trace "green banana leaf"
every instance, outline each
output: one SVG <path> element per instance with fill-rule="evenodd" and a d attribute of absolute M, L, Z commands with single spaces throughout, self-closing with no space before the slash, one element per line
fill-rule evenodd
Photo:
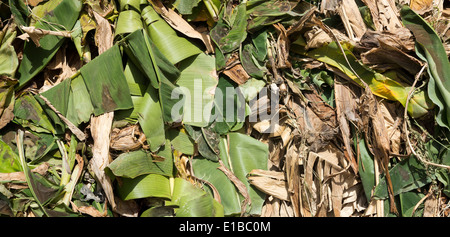
<path fill-rule="evenodd" d="M 218 155 L 220 151 L 218 147 L 219 143 L 219 135 L 213 131 L 211 127 L 206 127 L 204 128 L 191 126 L 186 124 L 184 127 L 189 135 L 197 145 L 197 148 L 200 155 L 205 158 L 214 161 L 218 161 L 219 157 Z"/>
<path fill-rule="evenodd" d="M 55 141 L 55 137 L 51 134 L 31 132 L 25 136 L 24 140 L 25 154 L 25 158 L 30 161 L 29 165 L 33 164 L 37 164 L 41 158 L 45 157 L 48 153 L 57 148 L 57 145 Z"/>
<path fill-rule="evenodd" d="M 228 140 L 226 146 L 223 146 L 221 150 L 221 158 L 225 166 L 228 166 L 231 171 L 246 185 L 252 203 L 248 214 L 256 215 L 260 215 L 262 206 L 265 199 L 265 194 L 249 184 L 247 180 L 247 174 L 254 169 L 258 169 L 267 170 L 267 161 L 269 153 L 267 145 L 245 134 L 237 133 L 228 133 Z M 229 152 L 222 152 L 225 147 Z"/>
<path fill-rule="evenodd" d="M 251 18 L 247 27 L 249 32 L 255 32 L 261 29 L 265 26 L 272 25 L 282 21 L 283 20 L 288 20 L 293 17 L 297 16 L 301 16 L 308 11 L 313 8 L 313 5 L 307 1 L 282 1 L 272 0 L 268 1 L 264 0 L 252 0 L 247 2 L 247 13 Z"/>
<path fill-rule="evenodd" d="M 184 110 L 183 117 L 183 123 L 194 126 L 203 127 L 207 126 L 210 122 L 211 115 L 211 111 L 213 107 L 215 89 L 218 83 L 218 78 L 216 70 L 214 57 L 202 53 L 194 57 L 189 58 L 181 62 L 179 66 L 181 72 L 180 77 L 176 83 L 176 84 L 182 88 L 181 92 L 184 97 L 184 105 L 182 105 Z"/>
<path fill-rule="evenodd" d="M 97 116 L 104 113 L 122 109 L 128 109 L 133 107 L 129 89 L 123 70 L 122 59 L 118 45 L 115 45 L 103 53 L 81 68 L 80 70 L 91 99 L 94 109 L 94 115 Z"/>
<path fill-rule="evenodd" d="M 180 14 L 184 15 L 188 15 L 193 13 L 193 8 L 197 7 L 198 5 L 202 0 L 176 0 L 173 4 L 173 6 L 177 9 Z"/>
<path fill-rule="evenodd" d="M 367 200 L 370 200 L 372 195 L 372 190 L 375 185 L 375 184 L 374 161 L 370 153 L 367 148 L 363 139 L 360 139 L 358 145 L 357 143 L 358 148 L 356 150 L 360 152 L 359 156 L 360 158 L 359 162 L 358 163 L 359 167 L 359 171 L 358 172 L 360 176 L 362 183 L 363 187 Z"/>
<path fill-rule="evenodd" d="M 235 216 L 240 214 L 241 208 L 241 199 L 240 195 L 238 191 L 233 184 L 227 177 L 223 172 L 218 169 L 220 166 L 218 162 L 214 162 L 205 158 L 201 157 L 196 157 L 193 161 L 193 167 L 195 176 L 204 180 L 206 180 L 214 185 L 219 193 L 224 210 L 224 215 L 229 216 Z M 206 187 L 212 194 L 212 192 L 208 185 L 204 185 L 205 189 Z"/>
<path fill-rule="evenodd" d="M 247 102 L 248 102 L 255 98 L 262 89 L 263 88 L 265 87 L 266 83 L 266 81 L 253 78 L 250 78 L 248 81 L 241 85 L 239 85 L 240 90 L 242 93 L 246 101 Z"/>
<path fill-rule="evenodd" d="M 164 213 L 171 213 L 170 209 L 175 208 L 176 215 L 178 217 L 219 217 L 224 215 L 223 209 L 222 205 L 215 200 L 210 194 L 195 186 L 181 178 L 174 178 L 172 184 L 168 177 L 156 174 L 149 174 L 147 175 L 142 175 L 133 179 L 124 178 L 122 184 L 119 188 L 119 195 L 125 200 L 150 197 L 162 198 L 163 199 L 170 200 L 170 205 L 167 205 Z M 150 209 L 148 209 L 140 216 L 152 216 Z M 175 207 L 173 205 L 179 206 Z"/>
<path fill-rule="evenodd" d="M 127 81 L 129 89 L 130 89 L 130 94 L 133 96 L 143 96 L 145 93 L 149 84 L 149 82 L 145 77 L 145 76 L 131 60 L 127 60 L 124 71 L 125 77 Z"/>
<path fill-rule="evenodd" d="M 162 109 L 163 118 L 165 122 L 172 122 L 181 120 L 182 111 L 178 116 L 174 116 L 172 112 L 173 107 L 180 101 L 180 98 L 175 98 L 171 95 L 177 87 L 174 83 L 180 77 L 180 72 L 159 50 L 148 36 L 146 32 L 142 30 L 139 30 L 129 34 L 123 42 L 124 50 L 129 58 L 139 70 L 145 74 L 154 88 L 158 89 L 159 97 Z M 140 100 L 138 97 L 136 101 Z"/>
<path fill-rule="evenodd" d="M 44 206 L 47 204 L 56 196 L 62 191 L 62 187 L 58 187 L 57 185 L 53 185 L 47 180 L 38 174 L 32 173 L 26 162 L 24 153 L 23 140 L 24 133 L 22 130 L 18 130 L 17 140 L 16 138 L 19 154 L 19 159 L 22 171 L 24 172 L 28 186 L 35 201 L 38 205 L 42 211 L 45 216 L 52 216 L 54 212 L 48 212 Z"/>
<path fill-rule="evenodd" d="M 137 68 L 141 70 L 146 76 L 150 81 L 151 85 L 155 88 L 159 88 L 157 72 L 156 71 L 157 65 L 154 65 L 149 50 L 146 45 L 146 41 L 144 32 L 141 29 L 132 33 L 126 37 L 125 45 L 124 50 L 129 58 Z"/>
<path fill-rule="evenodd" d="M 95 111 L 90 98 L 89 92 L 83 79 L 81 75 L 79 75 L 73 79 L 71 83 L 66 118 L 70 121 L 75 125 L 79 125 L 84 122 L 89 122 L 91 114 Z"/>
<path fill-rule="evenodd" d="M 403 23 L 414 35 L 417 43 L 416 48 L 416 53 L 420 58 L 428 63 L 427 71 L 430 77 L 428 85 L 428 97 L 439 107 L 439 111 L 436 116 L 436 120 L 439 125 L 448 129 L 450 129 L 450 64 L 444 47 L 440 38 L 431 26 L 420 16 L 407 6 L 404 6 L 400 11 Z"/>
<path fill-rule="evenodd" d="M 220 134 L 225 134 L 231 131 L 235 131 L 241 128 L 245 121 L 246 113 L 246 106 L 245 99 L 239 87 L 233 85 L 227 78 L 220 76 L 218 85 L 216 89 L 215 96 L 213 112 L 213 119 L 215 122 L 214 131 Z"/>
<path fill-rule="evenodd" d="M 184 154 L 189 155 L 193 155 L 194 153 L 194 143 L 186 133 L 177 129 L 169 129 L 166 134 L 174 150 L 176 150 Z"/>
<path fill-rule="evenodd" d="M 156 207 L 152 207 L 144 211 L 140 216 L 141 217 L 170 217 L 174 216 L 173 206 L 157 206 Z"/>
<path fill-rule="evenodd" d="M 228 7 L 223 7 L 222 11 L 220 14 L 219 19 L 217 23 L 211 31 L 210 35 L 213 40 L 219 48 L 223 54 L 229 53 L 239 48 L 242 42 L 246 39 L 247 35 L 247 26 L 246 3 L 244 2 L 237 6 L 233 13 L 227 12 Z M 229 22 L 226 21 L 225 18 L 229 18 Z"/>
<path fill-rule="evenodd" d="M 22 87 L 46 66 L 56 53 L 65 40 L 62 36 L 46 35 L 39 40 L 41 47 L 37 47 L 33 42 L 25 42 L 23 53 L 23 58 L 17 71 L 16 76 L 19 80 L 18 89 L 22 88 Z M 81 0 L 62 0 L 53 10 L 49 11 L 43 16 L 42 20 L 37 22 L 34 27 L 47 30 L 55 30 L 70 31 L 75 24 L 79 16 L 82 6 Z M 55 2 L 59 0 L 51 0 L 51 2 Z"/>
<path fill-rule="evenodd" d="M 173 186 L 172 202 L 180 207 L 176 211 L 176 217 L 219 217 L 224 215 L 224 210 L 221 204 L 216 201 L 210 194 L 197 187 L 196 187 L 187 181 L 181 178 L 175 178 Z"/>
<path fill-rule="evenodd" d="M 413 154 L 410 158 L 403 160 L 392 168 L 389 171 L 391 177 L 394 194 L 395 195 L 413 190 L 421 187 L 431 182 L 433 178 L 428 174 L 426 169 L 423 164 L 422 165 Z M 386 179 L 384 176 L 376 187 L 374 191 L 374 197 L 380 199 L 388 199 L 388 191 L 386 183 Z"/>
<path fill-rule="evenodd" d="M 44 111 L 39 103 L 33 96 L 29 95 L 25 95 L 20 97 L 15 101 L 14 110 L 14 121 L 22 126 L 27 127 L 36 132 L 40 132 L 56 134 L 56 131 L 51 122 L 48 116 Z"/>
<path fill-rule="evenodd" d="M 399 194 L 401 216 L 404 217 L 422 216 L 423 212 L 423 209 L 419 208 L 416 210 L 414 214 L 412 213 L 415 207 L 425 195 L 422 193 L 415 191 L 409 191 L 411 192 L 407 192 Z"/>
<path fill-rule="evenodd" d="M 149 5 L 143 9 L 141 15 L 145 25 L 147 28 L 149 36 L 156 46 L 169 61 L 173 64 L 175 64 L 187 58 L 198 54 L 202 52 L 197 46 L 192 43 L 186 38 L 178 36 L 175 30 L 170 27 L 157 13 L 153 8 L 153 7 Z"/>
<path fill-rule="evenodd" d="M 0 138 L 0 173 L 8 173 L 21 171 L 20 161 L 18 155 L 13 151 L 11 147 L 2 140 Z"/>
<path fill-rule="evenodd" d="M 125 10 L 135 9 L 135 10 L 139 11 L 141 5 L 147 4 L 149 3 L 145 0 L 120 0 L 119 2 L 120 6 L 120 10 L 121 12 Z"/>
<path fill-rule="evenodd" d="M 160 161 L 153 159 L 152 155 L 147 151 L 141 150 L 124 153 L 120 155 L 112 162 L 107 166 L 112 172 L 115 176 L 133 179 L 141 175 L 150 174 L 158 174 L 168 176 L 172 176 L 173 168 L 173 163 L 172 154 L 170 148 L 166 148 L 159 152 L 158 155 L 164 157 L 164 161 Z M 166 142 L 169 144 L 169 141 Z"/>
<path fill-rule="evenodd" d="M 63 0 L 53 0 L 51 1 L 47 1 L 42 4 L 38 4 L 37 6 L 33 7 L 32 12 L 33 17 L 30 20 L 30 26 L 34 26 L 39 22 L 41 18 L 45 17 L 48 13 L 49 12 L 53 11 L 62 1 Z"/>
<path fill-rule="evenodd" d="M 291 3 L 288 1 L 279 1 L 273 0 L 269 1 L 265 0 L 251 0 L 247 2 L 247 14 L 251 14 L 253 16 L 281 16 L 287 13 L 291 10 Z"/>
<path fill-rule="evenodd" d="M 261 31 L 250 35 L 252 40 L 245 40 L 240 51 L 240 59 L 243 67 L 249 75 L 255 78 L 262 79 L 264 75 L 267 70 L 264 65 L 265 65 L 265 61 L 267 53 L 267 40 L 268 36 L 267 31 Z"/>
<path fill-rule="evenodd" d="M 17 31 L 15 30 L 16 26 L 14 23 L 11 23 L 6 25 L 0 33 L 0 75 L 6 75 L 10 77 L 14 77 L 17 68 L 19 63 L 18 58 L 13 46 L 11 45 L 17 34 Z"/>
<path fill-rule="evenodd" d="M 126 33 L 131 33 L 137 30 L 142 29 L 143 29 L 143 26 L 140 13 L 134 10 L 128 10 L 124 11 L 121 11 L 119 14 L 118 20 L 116 25 L 115 36 Z"/>
<path fill-rule="evenodd" d="M 140 110 L 138 110 L 139 117 L 138 118 L 139 123 L 143 131 L 146 136 L 148 143 L 152 152 L 156 152 L 165 142 L 165 135 L 164 122 L 160 103 L 158 93 L 158 91 L 151 86 L 148 86 L 147 90 L 143 98 L 143 105 Z"/>
<path fill-rule="evenodd" d="M 358 84 L 364 88 L 364 85 L 351 69 L 352 67 L 359 76 L 370 88 L 374 95 L 390 100 L 399 102 L 405 107 L 406 102 L 411 86 L 395 81 L 381 74 L 376 72 L 364 65 L 360 63 L 351 51 L 352 47 L 349 43 L 341 42 L 346 56 L 349 61 L 351 68 L 346 61 L 337 43 L 332 41 L 331 43 L 316 49 L 306 52 L 303 47 L 295 44 L 292 46 L 291 50 L 297 53 L 302 54 L 337 68 Z M 417 118 L 427 114 L 429 109 L 433 106 L 424 91 L 419 91 L 413 95 L 408 105 L 407 111 L 413 118 Z"/>
<path fill-rule="evenodd" d="M 267 170 L 268 146 L 253 138 L 244 134 L 238 133 L 229 133 L 228 138 L 222 138 L 219 145 L 220 153 L 220 158 L 223 162 L 224 166 L 228 169 L 246 186 L 251 202 L 251 207 L 246 209 L 249 215 L 260 215 L 262 206 L 265 199 L 265 194 L 261 192 L 247 182 L 247 174 L 254 169 L 260 169 Z M 197 158 L 193 162 L 193 168 L 195 176 L 208 181 L 217 187 L 223 203 L 226 215 L 234 215 L 240 213 L 241 209 L 241 204 L 243 197 L 229 179 L 222 171 L 218 171 L 219 163 L 205 159 Z"/>
<path fill-rule="evenodd" d="M 64 116 L 67 114 L 71 82 L 71 80 L 67 79 L 58 84 L 46 91 L 40 94 L 44 97 Z M 58 134 L 64 133 L 66 126 L 65 124 L 53 110 L 37 95 L 35 97 L 38 102 L 39 102 L 46 113 L 50 118 L 53 122 L 55 128 Z"/>
<path fill-rule="evenodd" d="M 165 77 L 162 72 L 160 79 L 161 79 L 159 93 L 163 115 L 164 121 L 168 123 L 178 122 L 182 120 L 183 112 L 183 105 L 185 104 L 181 97 L 182 96 L 177 97 L 173 97 L 173 93 L 180 88 L 171 81 Z"/>
<path fill-rule="evenodd" d="M 169 178 L 170 177 L 157 174 L 144 174 L 132 179 L 128 178 L 121 178 L 122 184 L 117 186 L 117 190 L 120 198 L 124 200 L 137 199 L 141 198 L 154 197 L 166 199 L 171 199 L 171 194 Z"/>
<path fill-rule="evenodd" d="M 14 17 L 14 20 L 18 26 L 27 26 L 27 20 L 29 16 L 28 8 L 27 7 L 23 1 L 19 0 L 9 0 L 8 2 L 10 9 L 11 12 Z"/>

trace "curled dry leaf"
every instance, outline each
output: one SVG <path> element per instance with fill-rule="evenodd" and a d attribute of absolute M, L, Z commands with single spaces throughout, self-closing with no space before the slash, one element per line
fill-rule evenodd
<path fill-rule="evenodd" d="M 394 69 L 403 68 L 408 72 L 413 75 L 417 74 L 423 66 L 421 61 L 397 48 L 386 43 L 382 39 L 378 40 L 380 47 L 372 49 L 365 53 L 361 54 L 361 59 L 364 64 L 371 65 L 380 71 L 386 71 L 390 69 Z"/>
<path fill-rule="evenodd" d="M 104 211 L 103 213 L 99 211 L 99 210 L 92 206 L 79 206 L 81 207 L 76 206 L 72 201 L 71 204 L 73 211 L 88 215 L 94 217 L 106 217 L 107 215 L 106 201 L 104 207 Z"/>
<path fill-rule="evenodd" d="M 358 39 L 366 32 L 367 28 L 363 20 L 358 7 L 354 0 L 344 0 L 339 2 L 340 4 L 337 10 L 341 18 L 347 33 L 348 37 L 353 40 Z"/>
<path fill-rule="evenodd" d="M 98 13 L 96 11 L 92 10 L 92 14 L 94 15 L 95 20 L 97 23 L 97 27 L 95 33 L 95 42 L 98 47 L 99 53 L 100 54 L 104 52 L 113 46 L 113 38 L 114 34 L 112 32 L 111 26 L 107 19 L 103 17 Z"/>
<path fill-rule="evenodd" d="M 394 0 L 382 0 L 378 1 L 366 0 L 362 0 L 369 9 L 376 29 L 379 31 L 386 29 L 389 31 L 392 31 L 398 28 L 402 28 L 402 24 L 398 17 L 399 15 Z"/>
<path fill-rule="evenodd" d="M 145 134 L 140 130 L 138 125 L 132 125 L 121 129 L 117 128 L 113 129 L 112 133 L 111 134 L 111 146 L 110 144 L 111 149 L 121 151 L 131 151 L 136 150 L 144 146 L 144 143 L 146 140 Z"/>
<path fill-rule="evenodd" d="M 335 95 L 336 107 L 337 119 L 340 129 L 341 134 L 344 144 L 345 149 L 344 151 L 346 159 L 350 162 L 353 170 L 357 175 L 358 171 L 358 167 L 356 162 L 356 158 L 353 152 L 352 145 L 353 143 L 351 139 L 350 128 L 349 122 L 353 123 L 358 124 L 357 109 L 358 105 L 355 103 L 357 102 L 356 97 L 352 91 L 352 90 L 348 87 L 352 85 L 343 85 L 339 79 L 334 83 L 335 89 Z"/>
<path fill-rule="evenodd" d="M 273 196 L 281 200 L 289 201 L 289 197 L 287 189 L 287 184 L 283 172 L 270 171 L 262 170 L 252 170 L 248 175 L 249 183 L 253 185 L 260 190 L 265 193 Z"/>
<path fill-rule="evenodd" d="M 289 61 L 289 52 L 290 42 L 286 30 L 282 24 L 279 23 L 274 25 L 274 26 L 278 33 L 278 37 L 276 46 L 277 60 L 277 68 L 291 68 L 292 66 L 290 62 Z"/>
<path fill-rule="evenodd" d="M 241 85 L 245 83 L 250 77 L 244 69 L 242 65 L 239 63 L 240 64 L 236 64 L 230 68 L 224 70 L 224 71 L 222 72 L 239 85 Z"/>
<path fill-rule="evenodd" d="M 305 47 L 306 50 L 314 48 L 318 48 L 323 46 L 323 45 L 331 42 L 332 40 L 330 36 L 321 29 L 319 28 L 314 28 L 309 31 L 305 33 L 305 40 L 307 41 L 307 45 Z"/>

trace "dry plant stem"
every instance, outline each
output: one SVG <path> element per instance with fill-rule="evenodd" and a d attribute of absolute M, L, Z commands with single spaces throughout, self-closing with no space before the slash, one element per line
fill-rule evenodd
<path fill-rule="evenodd" d="M 383 200 L 376 200 L 376 211 L 377 217 L 384 217 L 384 204 Z M 378 185 L 379 183 L 380 172 L 379 169 L 378 159 L 374 159 L 374 168 L 375 180 L 375 184 Z"/>
<path fill-rule="evenodd" d="M 366 93 L 370 93 L 369 95 L 373 97 L 373 95 L 367 83 L 364 81 L 362 79 L 356 72 L 351 65 L 346 55 L 344 50 L 341 45 L 338 38 L 337 37 L 328 26 L 319 21 L 320 27 L 333 38 L 336 42 L 345 59 L 345 60 L 352 72 L 360 81 L 364 86 Z M 390 202 L 390 211 L 397 214 L 398 212 L 394 202 L 394 195 L 392 183 L 388 168 L 389 158 L 389 157 L 386 153 L 387 157 L 380 157 L 383 159 L 381 162 L 385 172 L 388 189 L 388 191 Z"/>
<path fill-rule="evenodd" d="M 115 112 L 110 112 L 97 116 L 91 116 L 91 134 L 94 141 L 94 144 L 92 148 L 93 155 L 90 161 L 89 165 L 100 183 L 102 187 L 105 192 L 107 198 L 113 209 L 116 209 L 116 203 L 114 197 L 112 185 L 112 181 L 109 176 L 106 175 L 104 170 L 109 164 L 109 155 L 110 135 L 114 113 Z"/>
<path fill-rule="evenodd" d="M 45 35 L 49 35 L 60 36 L 68 38 L 71 38 L 71 36 L 70 32 L 64 31 L 53 31 L 42 29 L 37 28 L 33 27 L 29 27 L 21 26 L 20 28 L 28 34 L 35 34 L 44 36 Z"/>
<path fill-rule="evenodd" d="M 415 90 L 415 86 L 417 82 L 424 70 L 427 66 L 427 64 L 425 64 L 416 76 L 413 84 L 411 89 L 408 94 L 407 100 L 405 106 L 404 115 L 404 119 L 403 128 L 405 132 L 407 143 L 412 153 L 423 163 L 427 165 L 448 169 L 450 170 L 450 166 L 445 165 L 441 164 L 437 164 L 426 160 L 414 150 L 414 149 L 409 138 L 409 133 L 407 123 L 407 110 L 409 102 Z"/>

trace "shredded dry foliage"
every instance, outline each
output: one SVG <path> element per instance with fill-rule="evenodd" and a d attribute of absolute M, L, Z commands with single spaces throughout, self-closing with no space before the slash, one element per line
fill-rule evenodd
<path fill-rule="evenodd" d="M 415 54 L 415 37 L 402 23 L 399 5 L 407 4 L 433 26 L 443 43 L 447 56 L 450 55 L 450 9 L 441 1 L 347 0 L 311 1 L 311 9 L 290 25 L 275 23 L 269 26 L 276 30 L 268 36 L 267 69 L 267 87 L 280 93 L 278 111 L 269 111 L 279 115 L 280 121 L 271 133 L 263 133 L 271 126 L 269 121 L 246 122 L 240 131 L 266 144 L 269 148 L 268 169 L 253 169 L 247 176 L 248 182 L 266 195 L 259 217 L 340 217 L 406 215 L 402 205 L 395 205 L 394 199 L 399 197 L 398 187 L 388 171 L 414 155 L 433 180 L 413 190 L 417 200 L 411 215 L 420 210 L 422 216 L 450 216 L 450 201 L 443 191 L 448 189 L 445 179 L 436 178 L 436 172 L 448 172 L 450 166 L 438 160 L 429 151 L 429 141 L 443 144 L 448 142 L 432 135 L 438 127 L 431 112 L 415 118 L 406 109 L 412 102 L 413 92 L 426 86 L 428 65 Z M 75 136 L 89 147 L 89 159 L 77 157 L 77 173 L 74 169 L 68 179 L 85 181 L 90 178 L 81 171 L 89 169 L 103 190 L 105 202 L 100 206 L 79 206 L 69 197 L 64 201 L 75 213 L 97 217 L 108 216 L 107 204 L 117 216 L 139 216 L 151 201 L 121 200 L 114 191 L 114 182 L 123 182 L 120 178 L 113 180 L 105 173 L 105 168 L 122 154 L 142 149 L 148 152 L 156 163 L 165 159 L 149 149 L 148 139 L 139 124 L 115 123 L 113 110 L 98 116 L 92 115 L 86 126 L 67 130 L 63 139 L 68 145 Z M 63 45 L 42 72 L 28 85 L 16 92 L 16 99 L 29 92 L 41 97 L 65 123 L 71 123 L 45 99 L 41 94 L 68 78 L 75 78 L 79 69 L 90 60 L 79 58 L 74 46 Z M 362 76 L 347 52 L 350 46 L 343 42 L 350 43 L 355 60 L 377 72 L 397 71 L 413 76 L 413 81 L 402 81 L 411 89 L 404 93 L 408 98 L 403 105 L 394 96 L 379 94 Z M 208 33 L 219 16 L 210 19 L 203 16 L 189 23 L 164 1 L 149 1 L 159 8 L 159 14 L 176 30 L 203 43 L 209 54 L 217 50 Z M 93 52 L 92 59 L 114 46 L 114 23 L 105 17 L 113 11 L 113 4 L 97 8 L 86 6 L 84 17 L 95 22 L 91 27 L 97 31 L 82 36 Z M 216 201 L 222 202 L 218 187 L 196 175 L 192 168 L 193 158 L 200 153 L 196 144 L 194 153 L 187 155 L 174 150 L 174 164 L 176 176 L 200 187 L 209 186 Z M 21 60 L 24 40 L 35 43 L 38 47 L 41 38 L 48 34 L 71 38 L 70 32 L 45 30 L 21 26 L 22 33 L 13 44 Z M 238 85 L 243 85 L 252 78 L 243 66 L 238 52 L 233 52 L 220 72 Z M 245 184 L 219 160 L 220 168 L 244 198 L 241 204 L 241 215 L 248 210 L 251 200 Z M 9 180 L 1 188 L 20 190 L 28 188 L 24 172 L 0 173 L 0 181 Z M 330 58 L 339 53 L 341 68 L 311 52 L 330 44 L 337 41 L 337 51 L 329 53 Z M 10 125 L 12 109 L 0 105 L 0 126 L 13 131 L 18 125 Z M 367 172 L 373 168 L 374 178 L 372 187 L 364 187 L 361 172 Z M 46 162 L 29 171 L 44 176 L 50 171 Z M 377 186 L 382 183 L 387 191 L 382 198 L 374 198 Z M 261 106 L 270 105 L 271 98 L 262 96 L 257 103 Z M 372 168 L 364 166 L 368 156 L 373 158 Z M 304 43 L 293 42 L 299 34 L 305 39 Z M 2 18 L 2 27 L 5 33 L 9 23 Z M 35 216 L 32 210 L 16 215 Z M 33 7 L 39 5 L 37 1 L 26 1 Z M 227 7 L 236 8 L 239 1 L 235 1 Z M 357 8 L 365 4 L 365 15 Z M 2 76 L 2 81 L 13 80 L 7 76 Z M 9 134 L 4 132 L 2 138 L 7 139 Z M 176 129 L 184 125 L 173 124 Z M 10 191 L 2 190 L 3 196 Z M 322 23 L 327 18 L 332 22 Z M 25 137 L 34 135 L 26 132 Z M 300 44 L 303 51 L 297 49 Z"/>

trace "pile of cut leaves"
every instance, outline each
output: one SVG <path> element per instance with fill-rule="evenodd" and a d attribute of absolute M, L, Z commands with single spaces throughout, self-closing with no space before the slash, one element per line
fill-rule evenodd
<path fill-rule="evenodd" d="M 0 216 L 127 216 L 131 217 L 190 216 L 214 217 L 229 216 L 450 216 L 450 9 L 441 1 L 348 0 L 310 1 L 260 0 L 221 1 L 217 0 L 0 0 Z"/>

